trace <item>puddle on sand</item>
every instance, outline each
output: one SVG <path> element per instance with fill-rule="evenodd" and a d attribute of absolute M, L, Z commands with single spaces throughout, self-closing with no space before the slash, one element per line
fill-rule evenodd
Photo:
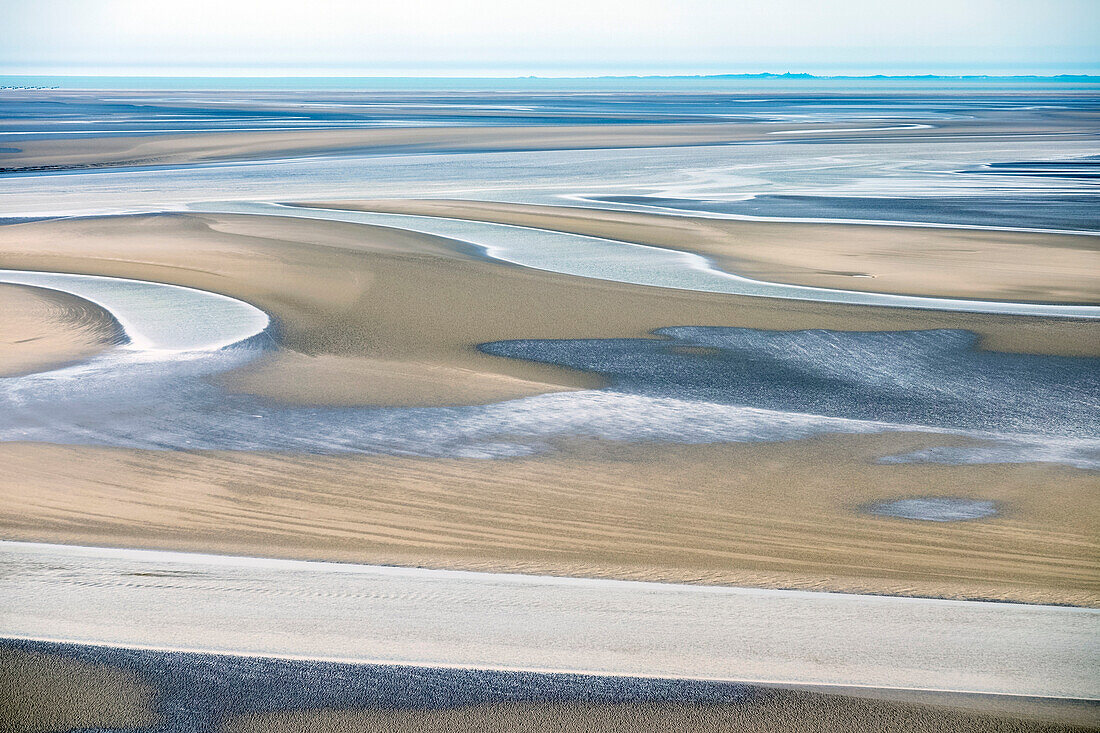
<path fill-rule="evenodd" d="M 864 508 L 870 513 L 876 515 L 915 520 L 939 522 L 953 522 L 988 518 L 999 514 L 996 502 L 987 500 L 941 497 L 915 497 L 872 504 Z"/>

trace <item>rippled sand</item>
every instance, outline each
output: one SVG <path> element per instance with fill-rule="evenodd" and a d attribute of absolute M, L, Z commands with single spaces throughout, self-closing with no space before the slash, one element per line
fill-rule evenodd
<path fill-rule="evenodd" d="M 509 572 L 1090 605 L 1100 604 L 1095 473 L 1051 464 L 961 466 L 875 463 L 879 456 L 919 449 L 928 443 L 922 436 L 827 436 L 784 443 L 687 446 L 628 445 L 580 440 L 549 455 L 497 460 L 343 456 L 296 456 L 272 453 L 143 451 L 25 444 L 0 445 L 0 531 L 10 539 Z M 965 497 L 995 501 L 1004 509 L 997 517 L 971 522 L 931 523 L 869 515 L 866 504 L 915 496 Z"/>
<path fill-rule="evenodd" d="M 62 292 L 27 286 L 0 284 L 0 366 L 0 377 L 18 375 L 53 369 L 86 359 L 115 345 L 124 337 L 121 328 L 109 313 L 92 303 Z"/>

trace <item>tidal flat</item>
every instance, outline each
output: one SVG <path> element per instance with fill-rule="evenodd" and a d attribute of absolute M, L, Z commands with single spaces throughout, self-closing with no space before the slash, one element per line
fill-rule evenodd
<path fill-rule="evenodd" d="M 556 89 L 470 89 L 455 81 L 446 88 L 0 90 L 9 111 L 0 164 L 0 556 L 12 594 L 0 623 L 4 686 L 20 701 L 4 724 L 16 730 L 366 730 L 381 729 L 738 730 L 928 730 L 1078 730 L 1096 726 L 1095 621 L 1099 604 L 1100 282 L 1095 88 L 1087 85 L 892 89 Z M 569 613 L 515 599 L 514 588 L 541 598 L 582 598 Z M 788 609 L 804 602 L 833 615 L 819 632 Z M 453 597 L 480 599 L 466 616 L 446 610 Z M 627 597 L 668 604 L 631 615 Z M 506 642 L 516 621 L 535 643 Z M 720 613 L 736 596 L 760 605 Z M 279 568 L 311 560 L 309 573 Z"/>

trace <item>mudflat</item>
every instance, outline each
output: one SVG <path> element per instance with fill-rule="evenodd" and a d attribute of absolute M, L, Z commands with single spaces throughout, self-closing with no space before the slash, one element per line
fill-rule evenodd
<path fill-rule="evenodd" d="M 826 437 L 789 443 L 639 446 L 573 441 L 541 456 L 493 461 L 230 452 L 166 452 L 11 443 L 0 446 L 0 532 L 5 538 L 470 569 L 1088 605 L 1098 604 L 1096 474 L 1053 464 L 963 466 L 877 463 L 881 457 L 921 449 L 928 437 L 895 435 Z M 845 306 L 663 289 L 568 276 L 486 261 L 458 242 L 388 228 L 278 217 L 170 214 L 42 221 L 0 227 L 0 267 L 128 277 L 184 285 L 238 297 L 266 310 L 275 320 L 276 349 L 256 363 L 218 377 L 228 388 L 291 403 L 343 405 L 439 405 L 489 402 L 551 391 L 599 386 L 599 378 L 589 373 L 482 353 L 475 345 L 505 339 L 646 337 L 661 326 L 696 325 L 784 329 L 889 330 L 955 328 L 975 331 L 983 348 L 1055 354 L 1098 354 L 1093 322 Z M 882 518 L 863 512 L 865 504 L 914 496 L 945 496 L 997 501 L 1003 511 L 987 520 L 944 523 Z"/>
<path fill-rule="evenodd" d="M 1091 322 L 838 305 L 676 290 L 581 278 L 487 261 L 459 242 L 390 228 L 279 217 L 197 214 L 170 214 L 39 221 L 0 227 L 0 267 L 127 277 L 195 287 L 240 298 L 268 312 L 276 322 L 279 350 L 252 365 L 221 377 L 228 387 L 285 401 L 335 405 L 424 405 L 475 404 L 558 390 L 599 386 L 597 376 L 554 366 L 492 356 L 476 350 L 476 344 L 509 339 L 648 337 L 656 328 L 681 325 L 729 326 L 783 330 L 818 329 L 861 331 L 954 328 L 977 332 L 982 348 L 1029 353 L 1100 356 L 1100 339 L 1088 338 L 1099 326 Z"/>
<path fill-rule="evenodd" d="M 228 733 L 413 729 L 428 732 L 485 730 L 637 733 L 676 730 L 713 731 L 847 731 L 857 716 L 863 730 L 896 733 L 923 733 L 930 730 L 1018 733 L 1093 730 L 1097 719 L 1097 704 L 1081 700 L 825 686 L 806 687 L 675 680 L 338 663 L 160 652 L 64 644 L 0 640 L 0 676 L 14 703 L 0 715 L 6 730 L 29 731 L 77 726 L 116 726 L 134 730 L 159 729 L 165 722 Z M 56 672 L 84 673 L 95 669 L 98 678 L 90 681 L 75 675 L 93 694 L 110 695 L 107 715 L 50 715 L 36 693 L 43 689 L 58 693 Z M 140 696 L 101 683 L 112 676 L 139 684 Z M 158 715 L 150 715 L 146 706 L 151 702 Z M 67 702 L 75 712 L 83 703 Z"/>
<path fill-rule="evenodd" d="M 131 671 L 104 664 L 98 664 L 45 652 L 0 647 L 0 687 L 5 701 L 0 706 L 0 730 L 22 733 L 86 729 L 123 728 L 130 729 L 147 728 L 160 723 L 156 711 L 156 690 Z"/>

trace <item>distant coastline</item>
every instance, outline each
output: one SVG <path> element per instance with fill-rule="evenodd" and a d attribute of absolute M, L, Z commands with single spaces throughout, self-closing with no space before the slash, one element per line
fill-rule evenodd
<path fill-rule="evenodd" d="M 942 75 L 929 74 L 913 75 L 893 75 L 883 74 L 861 75 L 818 75 L 801 72 L 790 72 L 780 73 L 763 72 L 757 73 L 708 74 L 692 75 L 612 75 L 593 77 L 576 77 L 582 78 L 653 79 L 782 79 L 849 80 L 885 79 L 890 80 L 1007 80 L 1089 81 L 1100 82 L 1100 76 L 1081 74 L 1031 75 L 1000 75 L 978 74 Z M 546 78 L 544 77 L 523 77 L 527 78 Z"/>
<path fill-rule="evenodd" d="M 133 90 L 215 90 L 249 89 L 274 91 L 292 89 L 370 90 L 448 89 L 452 90 L 569 89 L 587 90 L 616 89 L 643 89 L 653 91 L 669 89 L 719 89 L 765 91 L 891 87 L 896 88 L 1020 88 L 1095 89 L 1100 86 L 1100 76 L 1087 74 L 1015 75 L 964 74 L 958 75 L 816 75 L 802 72 L 745 73 L 684 75 L 612 75 L 568 77 L 536 76 L 495 77 L 489 76 L 454 77 L 332 76 L 232 76 L 0 75 L 0 91 L 65 89 L 76 90 L 128 89 Z"/>

